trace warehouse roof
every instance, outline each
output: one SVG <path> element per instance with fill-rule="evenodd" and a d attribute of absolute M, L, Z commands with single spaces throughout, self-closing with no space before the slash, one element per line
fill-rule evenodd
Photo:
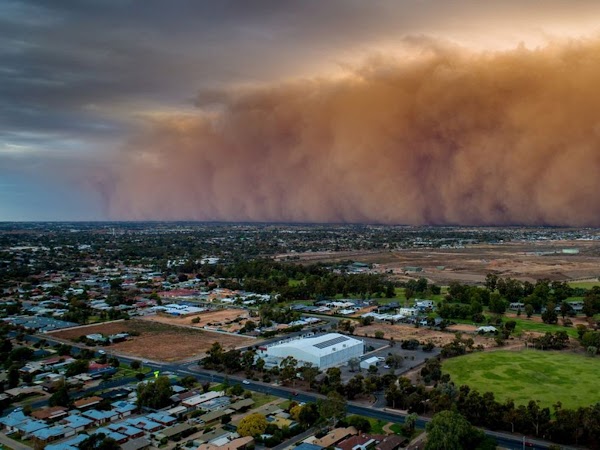
<path fill-rule="evenodd" d="M 279 347 L 282 348 L 293 348 L 316 355 L 321 356 L 329 354 L 347 347 L 353 346 L 358 344 L 362 344 L 362 341 L 337 333 L 329 333 L 324 335 L 313 337 L 292 340 L 271 346 L 270 349 Z"/>

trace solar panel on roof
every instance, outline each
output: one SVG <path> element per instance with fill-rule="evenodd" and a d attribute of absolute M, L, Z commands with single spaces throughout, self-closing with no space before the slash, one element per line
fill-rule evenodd
<path fill-rule="evenodd" d="M 342 342 L 349 340 L 347 337 L 343 336 L 339 336 L 334 338 L 312 345 L 317 348 L 322 349 L 329 347 Z"/>

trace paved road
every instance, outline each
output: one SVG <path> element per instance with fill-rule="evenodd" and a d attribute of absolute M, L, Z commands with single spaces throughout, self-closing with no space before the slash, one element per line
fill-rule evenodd
<path fill-rule="evenodd" d="M 204 370 L 194 363 L 163 363 L 151 361 L 144 361 L 145 365 L 155 370 L 172 373 L 181 376 L 193 375 L 200 380 L 222 383 L 227 378 L 230 383 L 241 383 L 244 378 L 224 375 L 221 373 Z M 297 392 L 295 389 L 256 381 L 252 381 L 243 388 L 254 391 L 264 393 L 288 399 L 293 399 L 303 402 L 311 402 L 327 398 L 316 393 Z M 536 450 L 548 449 L 553 443 L 536 439 L 483 429 L 487 435 L 495 438 L 499 446 L 511 450 L 521 450 L 525 447 Z M 357 414 L 390 422 L 403 423 L 407 414 L 394 410 L 365 405 L 353 402 L 348 402 L 347 412 L 351 414 Z M 425 417 L 419 417 L 416 423 L 417 427 L 424 427 L 432 419 Z M 142 359 L 115 354 L 120 360 L 129 363 L 135 360 L 139 361 Z M 115 387 L 126 383 L 126 379 L 117 380 Z M 36 336 L 28 336 L 28 340 L 35 341 L 41 339 Z M 41 338 L 51 342 L 58 342 L 45 335 Z M 92 388 L 82 392 L 106 389 L 102 387 Z M 562 446 L 566 450 L 575 448 Z"/>

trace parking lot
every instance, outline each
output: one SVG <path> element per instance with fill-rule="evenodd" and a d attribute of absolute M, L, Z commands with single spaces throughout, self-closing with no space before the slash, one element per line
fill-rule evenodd
<path fill-rule="evenodd" d="M 398 375 L 402 374 L 423 363 L 426 359 L 434 357 L 440 353 L 440 348 L 435 348 L 429 352 L 422 351 L 421 346 L 416 350 L 401 349 L 401 342 L 395 342 L 393 346 L 389 346 L 389 341 L 384 339 L 366 338 L 358 336 L 353 336 L 358 339 L 362 339 L 365 343 L 365 354 L 360 361 L 374 357 L 380 358 L 377 364 L 377 374 L 381 375 L 392 372 Z M 347 364 L 340 367 L 342 374 L 342 381 L 346 382 L 358 373 L 365 375 L 368 373 L 368 369 L 358 369 L 354 372 L 350 372 L 350 368 Z M 390 367 L 386 368 L 385 360 L 390 354 L 399 355 L 403 358 L 402 365 L 396 369 Z"/>

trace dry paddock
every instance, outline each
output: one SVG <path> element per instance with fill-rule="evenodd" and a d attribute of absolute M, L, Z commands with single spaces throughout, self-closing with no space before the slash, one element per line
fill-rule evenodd
<path fill-rule="evenodd" d="M 91 326 L 79 327 L 50 333 L 48 335 L 67 340 L 73 340 L 83 335 L 98 333 L 107 335 L 119 333 L 139 333 L 139 336 L 132 336 L 126 341 L 114 344 L 105 348 L 112 349 L 116 352 L 157 361 L 173 361 L 203 357 L 214 342 L 219 342 L 226 349 L 241 347 L 252 344 L 255 340 L 245 337 L 207 331 L 185 326 L 177 326 L 148 320 L 134 319 L 133 320 L 105 323 Z"/>

